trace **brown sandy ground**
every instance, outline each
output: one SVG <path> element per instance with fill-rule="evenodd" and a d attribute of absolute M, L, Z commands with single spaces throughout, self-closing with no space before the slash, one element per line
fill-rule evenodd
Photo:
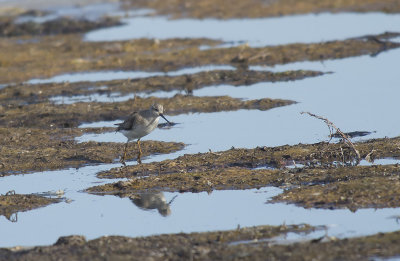
<path fill-rule="evenodd" d="M 0 177 L 8 175 L 25 173 L 27 172 L 60 169 L 71 167 L 80 167 L 89 164 L 111 163 L 117 161 L 119 156 L 122 156 L 125 144 L 108 142 L 108 143 L 89 142 L 77 143 L 74 138 L 85 133 L 100 133 L 113 128 L 105 128 L 79 129 L 75 128 L 55 129 L 21 128 L 0 128 Z M 146 141 L 142 141 L 143 156 L 147 156 L 158 153 L 169 153 L 180 150 L 184 147 L 184 143 L 172 142 Z M 129 143 L 127 159 L 136 158 L 137 153 L 136 143 Z"/>
<path fill-rule="evenodd" d="M 294 44 L 256 48 L 251 48 L 245 45 L 231 48 L 218 48 L 203 50 L 197 48 L 202 45 L 216 45 L 216 41 L 204 39 L 176 39 L 157 41 L 159 40 L 136 40 L 120 42 L 83 42 L 80 35 L 68 35 L 44 37 L 40 37 L 37 42 L 25 42 L 16 44 L 19 38 L 3 38 L 0 42 L 0 83 L 16 83 L 33 78 L 54 76 L 61 73 L 103 70 L 124 70 L 159 71 L 165 72 L 187 67 L 191 67 L 214 64 L 219 65 L 231 64 L 245 69 L 249 65 L 273 65 L 308 60 L 319 60 L 334 59 L 364 55 L 375 55 L 380 52 L 399 47 L 399 43 L 389 42 L 390 38 L 398 36 L 397 32 L 378 35 L 361 37 L 345 40 L 311 44 Z"/>
<path fill-rule="evenodd" d="M 184 233 L 135 238 L 116 236 L 102 237 L 94 240 L 86 241 L 83 236 L 62 237 L 53 246 L 44 246 L 27 249 L 20 248 L 6 249 L 0 249 L 0 259 L 13 261 L 22 260 L 146 260 L 150 261 L 163 260 L 297 260 L 370 260 L 374 258 L 387 258 L 400 256 L 400 232 L 381 233 L 370 236 L 339 240 L 332 237 L 326 237 L 313 240 L 290 244 L 284 241 L 274 243 L 273 237 L 291 232 L 306 233 L 314 228 L 308 226 L 280 226 L 276 227 L 262 226 L 247 228 L 241 228 L 236 230 L 186 234 Z"/>
<path fill-rule="evenodd" d="M 139 8 L 150 8 L 156 10 L 156 14 L 170 15 L 174 18 L 217 18 L 221 19 L 238 18 L 250 18 L 300 14 L 328 12 L 375 12 L 398 13 L 400 10 L 400 2 L 396 0 L 350 0 L 346 1 L 340 0 L 249 0 L 247 1 L 235 0 L 155 0 L 151 1 L 143 0 L 125 0 L 124 3 L 128 6 Z"/>
<path fill-rule="evenodd" d="M 120 182 L 90 188 L 86 191 L 93 193 L 104 193 L 127 197 L 139 192 L 147 191 L 199 192 L 226 189 L 239 189 L 258 188 L 271 185 L 286 188 L 283 194 L 277 196 L 271 201 L 295 203 L 305 207 L 330 208 L 347 208 L 354 210 L 361 208 L 369 208 L 400 207 L 400 165 L 366 166 L 358 166 L 354 152 L 342 143 L 335 144 L 319 143 L 318 144 L 274 147 L 270 148 L 266 147 L 251 149 L 233 149 L 221 152 L 200 153 L 192 155 L 185 155 L 172 160 L 113 169 L 98 174 L 99 177 L 107 178 L 124 177 L 132 178 L 128 181 Z M 368 156 L 372 158 L 400 158 L 400 137 L 391 139 L 377 139 L 355 144 L 363 159 Z M 304 164 L 303 168 L 285 168 L 293 163 Z M 275 167 L 273 169 L 257 168 L 263 166 Z"/>
<path fill-rule="evenodd" d="M 71 83 L 67 82 L 61 83 L 35 84 L 23 84 L 13 85 L 0 89 L 0 102 L 4 105 L 11 104 L 15 105 L 20 104 L 28 104 L 48 101 L 48 98 L 56 96 L 71 97 L 75 95 L 88 95 L 95 94 L 106 95 L 118 93 L 121 95 L 140 92 L 149 94 L 158 91 L 181 91 L 189 95 L 194 90 L 209 86 L 217 86 L 222 84 L 236 86 L 246 86 L 261 82 L 276 82 L 300 80 L 306 78 L 320 76 L 325 73 L 314 71 L 307 71 L 303 70 L 279 72 L 244 70 L 212 70 L 193 74 L 189 74 L 178 76 L 158 76 L 145 78 L 90 82 L 83 82 Z"/>
<path fill-rule="evenodd" d="M 180 95 L 176 95 L 171 98 L 157 98 L 153 97 L 145 98 L 137 98 L 123 102 L 105 103 L 97 102 L 79 103 L 67 105 L 56 105 L 50 102 L 36 104 L 0 106 L 0 126 L 17 127 L 37 127 L 41 128 L 58 127 L 76 127 L 83 122 L 89 122 L 113 120 L 124 118 L 134 111 L 148 108 L 154 103 L 161 103 L 166 109 L 166 115 L 174 115 L 193 112 L 208 112 L 231 111 L 242 109 L 251 109 L 266 110 L 277 107 L 293 104 L 293 101 L 267 98 L 255 100 L 243 100 L 227 96 L 211 97 L 200 97 Z"/>
<path fill-rule="evenodd" d="M 3 215 L 9 220 L 14 222 L 18 221 L 13 219 L 13 215 L 18 212 L 23 212 L 42 207 L 46 206 L 53 203 L 57 203 L 62 200 L 58 198 L 50 198 L 32 194 L 28 195 L 20 194 L 16 194 L 12 190 L 4 195 L 0 195 L 0 216 Z"/>

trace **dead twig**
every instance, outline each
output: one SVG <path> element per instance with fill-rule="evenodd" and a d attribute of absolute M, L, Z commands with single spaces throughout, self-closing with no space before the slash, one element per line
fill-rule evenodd
<path fill-rule="evenodd" d="M 365 160 L 371 163 L 373 163 L 374 160 L 372 154 L 377 151 L 373 149 L 370 153 L 369 152 L 365 158 Z"/>
<path fill-rule="evenodd" d="M 329 129 L 331 138 L 332 138 L 332 128 L 336 130 L 336 131 L 343 139 L 353 150 L 355 153 L 357 157 L 357 160 L 360 160 L 361 158 L 360 154 L 348 137 L 347 135 L 342 132 L 339 128 L 335 126 L 332 122 L 325 118 L 314 114 L 309 112 L 301 112 L 301 114 L 307 114 L 311 116 L 312 117 L 314 117 L 323 121 L 326 123 Z"/>

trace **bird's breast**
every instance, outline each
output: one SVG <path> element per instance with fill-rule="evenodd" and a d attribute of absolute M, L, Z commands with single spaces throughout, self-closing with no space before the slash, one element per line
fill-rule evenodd
<path fill-rule="evenodd" d="M 138 136 L 141 137 L 142 137 L 149 134 L 151 132 L 157 127 L 159 119 L 159 117 L 158 117 L 156 118 L 155 118 L 151 121 L 146 122 L 146 124 L 137 125 L 134 129 Z"/>

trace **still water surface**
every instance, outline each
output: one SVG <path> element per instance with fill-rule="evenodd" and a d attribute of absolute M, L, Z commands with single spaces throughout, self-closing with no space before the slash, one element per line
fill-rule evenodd
<path fill-rule="evenodd" d="M 329 236 L 345 237 L 372 234 L 400 229 L 396 219 L 400 214 L 400 208 L 374 209 L 362 209 L 354 213 L 348 210 L 310 210 L 292 205 L 267 203 L 270 198 L 282 192 L 280 188 L 268 187 L 259 190 L 215 191 L 211 193 L 160 193 L 152 195 L 131 195 L 135 200 L 110 196 L 89 195 L 80 191 L 88 187 L 117 180 L 100 180 L 95 177 L 97 172 L 115 167 L 121 164 L 106 164 L 79 168 L 5 177 L 0 181 L 0 194 L 12 189 L 19 193 L 38 193 L 63 189 L 68 201 L 16 215 L 18 222 L 11 222 L 4 217 L 0 216 L 0 246 L 53 244 L 59 236 L 74 234 L 84 235 L 89 239 L 105 235 L 141 236 L 154 234 L 233 229 L 239 226 L 294 224 L 304 223 L 327 226 Z M 296 100 L 297 104 L 265 111 L 258 110 L 180 115 L 167 118 L 179 124 L 169 130 L 156 130 L 145 139 L 186 142 L 187 149 L 168 155 L 159 155 L 145 159 L 145 162 L 158 161 L 188 153 L 224 150 L 233 147 L 277 146 L 286 144 L 313 143 L 327 139 L 328 131 L 322 122 L 304 115 L 300 115 L 300 111 L 308 111 L 327 117 L 344 131 L 377 131 L 361 139 L 390 136 L 400 135 L 400 124 L 396 117 L 400 107 L 398 100 L 400 93 L 398 72 L 399 50 L 393 50 L 374 57 L 366 56 L 323 62 L 306 62 L 277 66 L 273 68 L 257 67 L 253 69 L 281 71 L 292 69 L 310 69 L 334 72 L 323 76 L 291 82 L 261 83 L 250 86 L 212 86 L 194 91 L 194 95 L 202 96 L 213 95 L 228 95 L 245 99 L 278 98 Z M 204 20 L 202 26 L 213 24 L 216 31 L 226 27 L 226 35 L 221 34 L 217 38 L 236 43 L 246 39 L 251 45 L 261 45 L 294 42 L 308 42 L 357 36 L 367 33 L 381 33 L 386 30 L 399 28 L 400 16 L 377 14 L 323 14 L 265 19 L 252 19 L 229 21 Z M 107 34 L 114 40 L 119 34 L 130 38 L 145 37 L 217 37 L 213 31 L 193 30 L 207 35 L 190 35 L 188 29 L 181 30 L 186 34 L 176 35 L 178 26 L 198 26 L 202 21 L 170 20 L 163 18 L 143 18 L 127 21 L 128 25 L 96 31 L 86 35 L 87 40 L 100 40 Z M 321 28 L 328 23 L 333 25 L 324 33 L 317 28 L 308 35 L 291 33 L 285 29 L 295 24 L 306 29 L 309 22 Z M 112 133 L 80 136 L 79 141 L 91 140 L 125 142 L 123 135 Z M 137 26 L 140 22 L 144 25 L 148 23 L 155 27 L 161 24 L 171 26 L 166 35 L 160 35 L 156 28 L 148 27 L 146 32 L 130 29 L 132 25 Z M 241 34 L 234 26 L 242 23 L 243 27 L 263 25 L 264 34 Z M 116 122 L 89 123 L 82 126 L 111 126 Z M 64 76 L 61 81 L 73 81 L 74 75 Z M 137 35 L 124 34 L 128 29 Z M 279 33 L 270 32 L 270 27 Z M 94 81 L 101 80 L 96 75 Z M 384 160 L 375 164 L 385 164 Z"/>

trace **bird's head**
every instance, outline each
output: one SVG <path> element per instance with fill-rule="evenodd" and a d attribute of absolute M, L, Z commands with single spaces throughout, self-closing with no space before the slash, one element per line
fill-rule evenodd
<path fill-rule="evenodd" d="M 160 104 L 155 103 L 155 105 L 154 103 L 151 107 L 152 112 L 158 115 L 163 114 L 163 106 Z"/>
<path fill-rule="evenodd" d="M 160 104 L 153 104 L 151 107 L 151 109 L 152 113 L 158 116 L 160 116 L 170 124 L 171 124 L 165 117 L 163 114 L 164 110 L 163 111 L 163 106 Z"/>

